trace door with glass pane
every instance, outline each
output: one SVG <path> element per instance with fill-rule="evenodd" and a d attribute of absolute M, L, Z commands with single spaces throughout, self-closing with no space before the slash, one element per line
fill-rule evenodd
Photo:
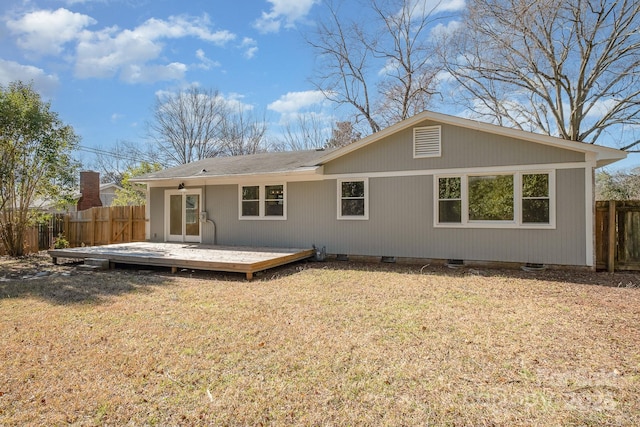
<path fill-rule="evenodd" d="M 166 205 L 167 219 L 167 241 L 193 242 L 200 242 L 200 193 L 178 192 L 172 192 L 167 195 Z"/>

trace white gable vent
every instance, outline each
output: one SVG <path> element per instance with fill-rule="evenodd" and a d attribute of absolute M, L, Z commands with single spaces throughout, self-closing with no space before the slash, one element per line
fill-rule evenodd
<path fill-rule="evenodd" d="M 441 126 L 430 126 L 428 127 L 420 127 L 414 128 L 414 151 L 413 156 L 414 158 L 435 157 L 441 157 Z"/>

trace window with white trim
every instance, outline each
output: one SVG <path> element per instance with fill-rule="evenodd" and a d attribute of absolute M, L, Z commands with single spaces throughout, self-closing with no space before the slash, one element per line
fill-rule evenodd
<path fill-rule="evenodd" d="M 413 158 L 441 157 L 441 126 L 430 126 L 426 127 L 417 127 L 413 129 Z"/>
<path fill-rule="evenodd" d="M 339 179 L 337 183 L 338 187 L 338 219 L 368 219 L 368 179 Z"/>
<path fill-rule="evenodd" d="M 240 219 L 286 219 L 286 184 L 264 184 L 262 185 L 252 185 L 240 186 Z"/>
<path fill-rule="evenodd" d="M 522 174 L 522 223 L 529 224 L 544 224 L 550 222 L 550 205 L 549 178 L 549 174 Z"/>
<path fill-rule="evenodd" d="M 444 223 L 460 223 L 462 216 L 462 200 L 461 177 L 444 177 L 439 179 L 438 184 L 438 198 L 439 222 Z"/>
<path fill-rule="evenodd" d="M 554 197 L 555 175 L 552 171 L 536 172 L 526 172 L 474 174 L 465 174 L 435 177 L 435 226 L 447 227 L 452 226 L 500 228 L 500 227 L 555 228 L 555 208 Z"/>

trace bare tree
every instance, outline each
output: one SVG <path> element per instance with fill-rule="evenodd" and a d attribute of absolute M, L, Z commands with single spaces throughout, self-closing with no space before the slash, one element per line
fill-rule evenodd
<path fill-rule="evenodd" d="M 606 170 L 601 170 L 596 173 L 596 200 L 636 200 L 640 198 L 640 168 L 635 168 L 629 171 L 620 170 L 611 172 Z"/>
<path fill-rule="evenodd" d="M 346 121 L 342 121 L 340 122 L 336 122 L 336 126 L 333 128 L 331 138 L 327 141 L 326 148 L 332 148 L 341 147 L 353 143 L 361 138 L 361 134 L 354 129 L 353 123 Z"/>
<path fill-rule="evenodd" d="M 434 59 L 434 49 L 428 41 L 427 34 L 435 20 L 434 16 L 440 3 L 430 6 L 428 1 L 405 0 L 400 2 L 387 0 L 385 4 L 375 1 L 370 3 L 380 22 L 384 24 L 381 37 L 373 47 L 375 56 L 385 60 L 384 77 L 378 87 L 380 96 L 377 110 L 387 126 L 412 116 L 427 109 L 432 97 L 436 92 L 437 74 L 442 68 Z"/>
<path fill-rule="evenodd" d="M 340 16 L 340 8 L 331 3 L 326 3 L 329 19 L 319 23 L 314 37 L 307 42 L 315 49 L 322 64 L 316 69 L 321 70 L 314 78 L 314 83 L 328 99 L 340 105 L 348 105 L 356 109 L 356 123 L 363 119 L 367 122 L 371 132 L 377 132 L 383 127 L 404 119 L 424 110 L 435 92 L 436 75 L 439 70 L 438 62 L 432 60 L 432 51 L 426 34 L 439 11 L 437 2 L 434 7 L 426 0 L 375 0 L 368 3 L 368 10 L 363 9 L 363 14 L 369 13 L 366 19 L 359 15 L 356 20 Z M 366 27 L 359 22 L 367 22 Z"/>
<path fill-rule="evenodd" d="M 219 143 L 219 137 L 220 125 L 224 118 L 226 103 L 216 90 L 204 90 L 194 86 L 184 91 L 157 96 L 153 116 L 153 120 L 149 126 L 150 136 L 157 146 L 162 158 L 161 163 L 165 165 L 175 165 L 184 164 L 209 157 L 214 157 L 222 154 L 222 148 Z"/>
<path fill-rule="evenodd" d="M 380 126 L 375 117 L 372 98 L 374 93 L 369 84 L 369 68 L 372 61 L 373 53 L 360 24 L 356 22 L 344 22 L 333 5 L 327 4 L 330 20 L 318 23 L 318 29 L 314 39 L 307 42 L 315 49 L 322 63 L 316 70 L 321 70 L 314 78 L 314 83 L 318 89 L 322 91 L 327 99 L 339 105 L 351 105 L 357 112 L 356 117 L 364 118 L 373 132 L 380 131 Z"/>
<path fill-rule="evenodd" d="M 216 91 L 192 87 L 187 90 L 157 97 L 152 122 L 149 126 L 151 139 L 158 151 L 158 158 L 151 161 L 158 161 L 164 166 L 180 165 L 210 157 L 243 155 L 264 151 L 263 144 L 268 127 L 265 119 L 256 118 L 251 108 L 234 101 L 226 99 Z"/>
<path fill-rule="evenodd" d="M 301 150 L 309 150 L 322 148 L 328 140 L 330 135 L 327 127 L 315 112 L 297 114 L 283 126 L 283 132 L 279 140 L 275 143 L 273 148 L 277 151 L 281 151 L 292 150 L 296 151 Z"/>
<path fill-rule="evenodd" d="M 456 31 L 442 38 L 443 56 L 449 73 L 464 90 L 464 104 L 480 118 L 506 125 L 559 136 L 565 139 L 593 143 L 606 131 L 613 131 L 618 126 L 640 124 L 640 5 L 637 0 L 469 0 L 467 13 L 463 16 Z"/>
<path fill-rule="evenodd" d="M 154 151 L 154 145 L 146 145 L 140 148 L 140 145 L 130 141 L 117 141 L 112 147 L 92 149 L 90 151 L 95 154 L 95 159 L 92 166 L 92 169 L 99 171 L 102 183 L 114 183 L 121 185 L 124 177 L 127 172 L 138 167 L 144 163 L 155 163 L 159 157 Z"/>
<path fill-rule="evenodd" d="M 232 156 L 254 154 L 265 150 L 263 143 L 268 127 L 267 122 L 265 118 L 260 119 L 254 116 L 252 111 L 241 105 L 234 106 L 228 105 L 224 110 L 220 122 L 220 126 L 218 134 L 219 141 L 218 146 L 218 155 L 225 155 Z"/>

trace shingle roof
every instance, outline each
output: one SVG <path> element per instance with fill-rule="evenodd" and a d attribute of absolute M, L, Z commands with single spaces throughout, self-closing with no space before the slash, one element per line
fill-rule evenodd
<path fill-rule="evenodd" d="M 164 179 L 198 177 L 211 177 L 273 173 L 283 173 L 301 171 L 307 168 L 318 166 L 318 160 L 327 155 L 331 150 L 307 150 L 305 151 L 271 152 L 240 156 L 210 158 L 144 175 L 135 179 L 135 181 L 155 180 Z"/>

